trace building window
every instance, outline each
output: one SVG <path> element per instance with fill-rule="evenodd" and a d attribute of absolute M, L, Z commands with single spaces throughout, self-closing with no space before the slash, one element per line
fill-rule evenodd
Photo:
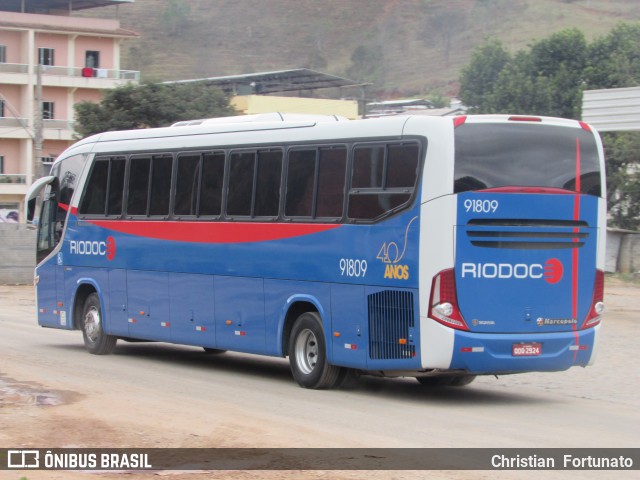
<path fill-rule="evenodd" d="M 5 117 L 5 104 L 4 100 L 0 100 L 0 117 Z"/>
<path fill-rule="evenodd" d="M 0 155 L 0 174 L 4 174 L 4 156 Z"/>
<path fill-rule="evenodd" d="M 45 101 L 43 102 L 42 103 L 42 116 L 43 120 L 51 120 L 55 118 L 54 115 L 54 102 L 51 102 Z"/>
<path fill-rule="evenodd" d="M 54 48 L 47 48 L 39 47 L 38 50 L 38 63 L 41 65 L 54 66 Z"/>
<path fill-rule="evenodd" d="M 100 52 L 98 51 L 86 51 L 85 56 L 85 67 L 90 68 L 99 68 L 100 66 Z"/>
<path fill-rule="evenodd" d="M 6 46 L 4 45 L 0 45 L 0 63 L 6 63 Z"/>

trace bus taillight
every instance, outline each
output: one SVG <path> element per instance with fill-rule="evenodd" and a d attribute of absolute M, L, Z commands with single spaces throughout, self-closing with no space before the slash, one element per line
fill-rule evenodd
<path fill-rule="evenodd" d="M 465 115 L 462 115 L 454 117 L 454 128 L 456 128 L 461 125 L 465 123 L 467 119 L 467 116 Z"/>
<path fill-rule="evenodd" d="M 453 269 L 448 269 L 440 272 L 433 278 L 431 291 L 429 311 L 429 317 L 449 327 L 462 330 L 469 330 L 458 307 L 455 280 L 455 274 Z"/>
<path fill-rule="evenodd" d="M 604 295 L 604 271 L 596 270 L 596 277 L 595 277 L 592 303 L 589 312 L 582 326 L 582 329 L 590 328 L 600 323 L 602 314 L 604 311 L 604 305 L 603 301 Z"/>

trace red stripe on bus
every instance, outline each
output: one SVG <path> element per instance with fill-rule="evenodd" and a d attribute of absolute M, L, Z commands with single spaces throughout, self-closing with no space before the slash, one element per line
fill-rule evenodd
<path fill-rule="evenodd" d="M 339 227 L 341 225 L 329 224 L 303 224 L 219 222 L 190 222 L 186 221 L 174 222 L 123 220 L 86 220 L 89 222 L 100 227 L 116 232 L 148 238 L 173 241 L 203 243 L 244 243 L 286 239 L 328 231 Z"/>

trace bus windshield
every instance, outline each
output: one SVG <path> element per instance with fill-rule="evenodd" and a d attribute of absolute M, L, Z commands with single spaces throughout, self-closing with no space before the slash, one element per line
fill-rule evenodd
<path fill-rule="evenodd" d="M 553 188 L 576 191 L 576 175 L 580 173 L 579 189 L 581 193 L 597 196 L 601 196 L 601 180 L 598 151 L 593 133 L 583 129 L 524 123 L 466 123 L 455 128 L 455 178 L 454 189 L 455 193 L 504 187 L 534 187 Z"/>

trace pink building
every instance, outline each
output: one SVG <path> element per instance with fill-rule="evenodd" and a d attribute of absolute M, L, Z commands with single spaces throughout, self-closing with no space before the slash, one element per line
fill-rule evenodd
<path fill-rule="evenodd" d="M 37 173 L 36 168 L 42 160 L 45 169 L 74 139 L 74 104 L 83 101 L 99 102 L 104 91 L 126 83 L 139 81 L 139 72 L 120 70 L 120 48 L 122 40 L 138 36 L 135 32 L 122 29 L 118 20 L 73 16 L 77 10 L 109 6 L 118 9 L 120 5 L 130 4 L 135 0 L 17 0 L 9 2 L 0 2 L 0 214 L 16 210 L 21 211 L 24 196 Z M 42 123 L 36 120 L 38 99 L 42 108 Z M 39 155 L 36 149 L 39 132 L 43 141 Z M 37 65 L 41 65 L 40 84 L 38 84 Z"/>

